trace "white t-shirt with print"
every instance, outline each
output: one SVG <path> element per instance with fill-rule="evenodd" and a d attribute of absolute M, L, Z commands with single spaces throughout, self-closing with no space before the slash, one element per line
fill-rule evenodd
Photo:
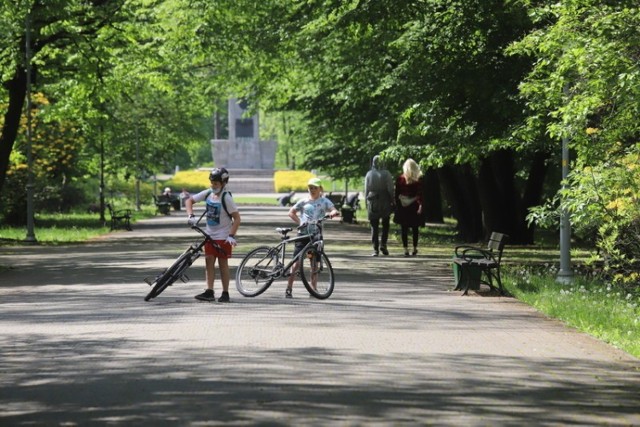
<path fill-rule="evenodd" d="M 314 200 L 309 197 L 296 202 L 293 207 L 298 213 L 301 221 L 301 225 L 313 221 L 321 219 L 334 209 L 334 204 L 328 199 L 324 197 L 319 197 L 318 199 Z M 301 233 L 314 232 L 315 230 L 310 228 L 308 231 L 303 227 L 300 231 Z"/>
<path fill-rule="evenodd" d="M 229 235 L 232 224 L 232 219 L 223 208 L 220 196 L 224 196 L 227 209 L 230 214 L 239 211 L 231 194 L 223 190 L 219 195 L 214 194 L 211 188 L 200 192 L 193 196 L 193 200 L 196 202 L 206 201 L 206 213 L 202 220 L 206 222 L 205 232 L 214 240 L 225 240 Z"/>

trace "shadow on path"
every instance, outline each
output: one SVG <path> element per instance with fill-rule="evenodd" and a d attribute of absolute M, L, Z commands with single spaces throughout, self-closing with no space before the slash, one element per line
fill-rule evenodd
<path fill-rule="evenodd" d="M 244 298 L 232 289 L 232 304 L 200 303 L 192 298 L 203 286 L 202 263 L 191 268 L 192 283 L 175 285 L 147 304 L 142 300 L 148 289 L 141 279 L 167 266 L 196 237 L 184 224 L 184 217 L 176 215 L 136 223 L 134 232 L 116 232 L 88 244 L 59 247 L 0 247 L 0 263 L 14 267 L 0 272 L 0 386 L 0 425 L 310 425 L 639 425 L 640 365 L 636 359 L 547 318 L 510 298 L 463 298 L 450 290 L 453 285 L 448 260 L 427 254 L 408 259 L 399 256 L 373 258 L 352 249 L 354 242 L 366 245 L 369 230 L 361 226 L 332 223 L 327 228 L 328 251 L 338 278 L 334 295 L 324 302 L 309 298 L 300 282 L 294 287 L 294 300 L 283 299 L 284 282 L 277 282 L 258 298 Z M 258 208 L 244 211 L 238 247 L 232 265 L 253 246 L 277 242 L 273 227 L 289 225 L 282 209 Z"/>

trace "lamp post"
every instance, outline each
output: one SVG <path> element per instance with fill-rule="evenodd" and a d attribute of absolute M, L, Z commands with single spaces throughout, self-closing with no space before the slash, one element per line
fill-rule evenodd
<path fill-rule="evenodd" d="M 27 126 L 26 130 L 27 150 L 27 183 L 26 187 L 27 199 L 27 232 L 25 242 L 32 243 L 36 243 L 37 241 L 34 230 L 34 206 L 33 202 L 34 190 L 33 163 L 32 148 L 32 131 L 31 112 L 32 108 L 31 95 L 31 75 L 32 71 L 31 62 L 31 10 L 28 11 L 26 18 L 25 27 L 26 31 L 25 38 L 26 79 L 26 116 Z"/>
<path fill-rule="evenodd" d="M 100 177 L 99 192 L 100 214 L 100 220 L 103 224 L 106 222 L 105 213 L 105 196 L 104 191 L 105 187 L 104 176 L 104 140 L 103 127 L 100 123 Z"/>
<path fill-rule="evenodd" d="M 135 197 L 136 211 L 141 211 L 141 205 L 140 188 L 141 182 L 140 159 L 139 136 L 138 128 L 137 125 L 135 130 L 136 140 L 136 170 L 135 193 Z"/>
<path fill-rule="evenodd" d="M 570 284 L 573 280 L 573 273 L 571 265 L 570 243 L 571 235 L 571 228 L 569 214 L 566 210 L 562 208 L 560 222 L 560 268 L 556 279 L 558 283 Z M 569 139 L 566 135 L 562 137 L 562 188 L 564 191 L 567 187 L 566 180 L 569 173 L 569 163 L 570 159 L 569 152 Z M 569 89 L 566 84 L 563 90 L 566 97 L 568 95 Z"/>

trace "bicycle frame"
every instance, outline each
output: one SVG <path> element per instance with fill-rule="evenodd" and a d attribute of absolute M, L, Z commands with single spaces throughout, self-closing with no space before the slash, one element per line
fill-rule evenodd
<path fill-rule="evenodd" d="M 281 234 L 281 242 L 271 247 L 263 246 L 256 248 L 248 253 L 240 263 L 236 272 L 236 287 L 241 294 L 247 297 L 254 297 L 262 293 L 277 279 L 284 277 L 289 277 L 293 274 L 299 274 L 305 287 L 311 295 L 319 299 L 325 299 L 331 295 L 334 285 L 334 279 L 332 266 L 324 251 L 324 243 L 321 223 L 325 218 L 305 224 L 309 226 L 317 225 L 316 229 L 307 234 L 292 237 L 288 237 L 288 233 L 294 228 L 277 228 L 276 231 Z M 302 249 L 287 261 L 287 246 L 291 243 L 309 239 Z M 305 225 L 298 227 L 299 230 Z"/>
<path fill-rule="evenodd" d="M 185 272 L 201 255 L 204 246 L 209 240 L 217 250 L 224 254 L 225 252 L 223 248 L 209 237 L 203 229 L 197 226 L 206 213 L 206 210 L 199 218 L 197 222 L 190 227 L 202 235 L 204 239 L 198 243 L 191 244 L 177 259 L 172 265 L 154 278 L 155 279 L 145 278 L 144 280 L 152 289 L 145 298 L 145 301 L 156 297 L 161 293 L 169 286 L 179 279 L 186 283 L 189 279 Z"/>
<path fill-rule="evenodd" d="M 293 237 L 287 237 L 288 232 L 294 230 L 291 228 L 279 228 L 275 230 L 282 234 L 282 241 L 273 248 L 273 252 L 277 254 L 277 265 L 275 270 L 268 274 L 275 279 L 282 277 L 287 277 L 292 274 L 291 270 L 296 262 L 298 262 L 301 258 L 310 248 L 314 247 L 318 251 L 322 251 L 323 247 L 323 243 L 322 230 L 320 226 L 320 222 L 314 221 L 315 225 L 319 226 L 318 231 L 314 233 Z M 285 266 L 282 261 L 286 260 L 287 246 L 291 243 L 307 239 L 311 239 L 299 253 L 292 257 L 288 263 Z"/>

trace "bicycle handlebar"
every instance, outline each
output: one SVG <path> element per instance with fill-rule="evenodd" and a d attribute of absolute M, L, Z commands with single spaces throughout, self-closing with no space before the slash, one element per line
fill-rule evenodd
<path fill-rule="evenodd" d="M 307 222 L 304 223 L 297 226 L 296 229 L 299 230 L 304 227 L 306 227 L 310 225 L 321 225 L 322 222 L 328 219 L 330 219 L 333 217 L 327 214 L 322 218 L 320 219 Z"/>

